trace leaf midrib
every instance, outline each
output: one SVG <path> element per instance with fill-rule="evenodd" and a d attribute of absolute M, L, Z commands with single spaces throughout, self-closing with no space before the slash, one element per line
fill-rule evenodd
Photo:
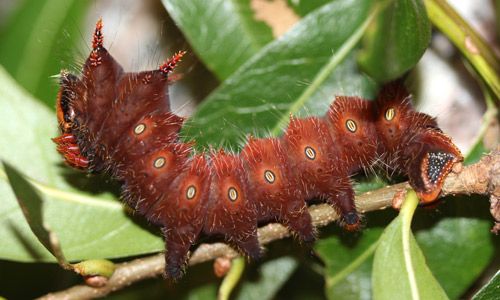
<path fill-rule="evenodd" d="M 415 270 L 413 264 L 411 252 L 411 222 L 416 208 L 418 203 L 418 198 L 414 191 L 408 191 L 409 194 L 406 198 L 401 211 L 402 215 L 401 238 L 403 253 L 404 260 L 404 264 L 408 278 L 412 299 L 419 300 L 420 296 L 416 277 Z"/>
<path fill-rule="evenodd" d="M 335 276 L 331 277 L 326 280 L 326 287 L 329 288 L 333 287 L 335 285 L 350 274 L 355 270 L 373 254 L 377 248 L 380 240 L 380 236 L 371 246 L 364 251 L 355 259 L 347 266 L 338 272 Z"/>
<path fill-rule="evenodd" d="M 62 190 L 39 182 L 23 174 L 22 176 L 40 192 L 46 196 L 50 196 L 55 199 L 60 200 L 64 202 L 68 202 L 77 203 L 83 205 L 106 208 L 113 210 L 121 210 L 123 209 L 121 204 L 115 201 L 98 200 L 94 197 L 92 197 L 80 194 Z M 3 169 L 0 169 L 0 179 L 9 184 L 7 177 Z"/>
<path fill-rule="evenodd" d="M 280 120 L 276 124 L 271 131 L 271 134 L 275 136 L 281 133 L 284 126 L 288 121 L 290 115 L 295 113 L 305 106 L 305 103 L 309 101 L 314 93 L 321 87 L 324 82 L 332 73 L 335 69 L 348 55 L 354 48 L 361 39 L 370 24 L 380 12 L 382 8 L 381 3 L 377 3 L 372 6 L 370 13 L 366 19 L 342 45 L 337 52 L 332 55 L 329 61 L 317 74 L 312 81 L 297 99 L 289 108 L 287 112 L 283 114 Z"/>

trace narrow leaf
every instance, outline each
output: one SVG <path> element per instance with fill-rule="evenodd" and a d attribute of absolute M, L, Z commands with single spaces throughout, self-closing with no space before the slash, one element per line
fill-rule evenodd
<path fill-rule="evenodd" d="M 479 292 L 473 296 L 472 300 L 491 300 L 498 299 L 498 298 L 500 294 L 500 271 L 497 271 L 497 272 L 489 282 L 481 288 Z"/>
<path fill-rule="evenodd" d="M 415 66 L 429 45 L 431 36 L 431 25 L 428 19 L 424 5 L 420 0 L 393 0 L 389 6 L 378 16 L 377 21 L 366 36 L 365 43 L 365 48 L 360 56 L 359 61 L 361 65 L 368 74 L 379 81 L 388 81 L 399 77 L 414 66 Z"/>
<path fill-rule="evenodd" d="M 151 230 L 147 225 L 136 222 L 133 217 L 127 215 L 122 206 L 109 192 L 91 196 L 87 193 L 92 191 L 101 178 L 90 178 L 72 171 L 62 164 L 62 160 L 50 138 L 57 136 L 57 124 L 55 114 L 27 94 L 0 66 L 0 132 L 2 138 L 0 142 L 0 158 L 17 169 L 28 175 L 30 184 L 36 187 L 37 195 L 43 199 L 44 206 L 42 218 L 45 224 L 57 234 L 66 258 L 70 261 L 97 258 L 112 258 L 160 251 L 164 249 L 162 239 Z M 41 244 L 28 225 L 21 210 L 4 171 L 0 167 L 0 239 L 2 243 L 0 250 L 0 258 L 21 261 L 55 261 L 53 257 Z M 88 190 L 86 193 L 75 189 Z"/>
<path fill-rule="evenodd" d="M 317 242 L 315 249 L 325 264 L 325 293 L 329 299 L 371 299 L 371 280 L 373 255 L 377 247 L 382 230 L 378 228 L 368 228 L 361 233 L 361 237 L 353 243 L 345 243 L 337 236 L 330 237 Z"/>
<path fill-rule="evenodd" d="M 235 298 L 235 299 L 248 300 L 255 300 L 274 299 L 275 295 L 286 282 L 297 268 L 298 264 L 294 258 L 285 256 L 268 261 L 259 266 L 259 275 L 257 280 L 245 280 L 242 284 L 241 288 Z"/>
<path fill-rule="evenodd" d="M 72 269 L 66 260 L 62 251 L 56 234 L 50 230 L 50 229 L 44 221 L 43 212 L 45 204 L 42 198 L 32 185 L 16 170 L 7 163 L 3 162 L 3 166 L 11 186 L 13 189 L 20 207 L 27 222 L 32 231 L 40 242 L 57 260 L 60 265 L 67 269 Z"/>
<path fill-rule="evenodd" d="M 399 216 L 385 229 L 375 254 L 372 279 L 374 299 L 447 299 L 447 296 L 432 274 L 425 262 L 425 258 L 417 244 L 410 228 L 413 215 L 418 203 L 418 199 L 414 191 L 409 191 L 401 209 Z"/>
<path fill-rule="evenodd" d="M 164 5 L 171 16 L 182 31 L 198 55 L 209 69 L 216 74 L 220 80 L 224 80 L 253 55 L 259 51 L 262 47 L 273 39 L 271 29 L 262 22 L 256 20 L 250 4 L 250 0 L 192 0 L 188 1 L 182 0 L 162 0 Z"/>
<path fill-rule="evenodd" d="M 206 99 L 184 131 L 187 136 L 194 136 L 200 144 L 225 144 L 234 146 L 244 133 L 253 133 L 257 135 L 264 135 L 270 130 L 273 135 L 279 134 L 288 120 L 290 113 L 324 114 L 333 97 L 340 94 L 364 96 L 371 95 L 373 87 L 367 79 L 357 71 L 349 56 L 370 23 L 378 13 L 379 4 L 372 5 L 372 1 L 348 0 L 340 0 L 324 6 L 307 16 L 281 38 L 269 44 L 240 68 Z"/>
<path fill-rule="evenodd" d="M 425 0 L 425 5 L 430 19 L 435 26 L 447 36 L 474 67 L 478 73 L 493 93 L 497 102 L 500 100 L 500 61 L 497 56 L 488 45 L 474 29 L 444 0 Z"/>
<path fill-rule="evenodd" d="M 291 6 L 294 11 L 301 16 L 304 16 L 325 4 L 331 2 L 331 0 L 309 0 L 305 1 L 287 0 L 289 6 Z"/>
<path fill-rule="evenodd" d="M 39 0 L 37 1 L 22 1 L 17 10 L 11 17 L 9 21 L 2 29 L 0 36 L 0 62 L 20 84 L 37 97 L 49 107 L 54 107 L 56 92 L 54 88 L 54 81 L 51 76 L 58 74 L 64 60 L 73 61 L 72 52 L 73 48 L 81 38 L 80 31 L 80 22 L 88 5 L 88 1 L 66 0 Z"/>
<path fill-rule="evenodd" d="M 427 264 L 447 294 L 452 299 L 457 299 L 465 293 L 490 263 L 494 255 L 494 247 L 489 229 L 491 225 L 489 220 L 476 219 L 472 218 L 455 217 L 453 218 L 445 218 L 428 230 L 420 231 L 416 234 L 416 238 L 427 259 Z M 456 201 L 467 201 L 472 199 L 460 199 Z M 457 205 L 453 205 L 455 209 L 458 209 Z"/>
<path fill-rule="evenodd" d="M 297 269 L 298 263 L 294 257 L 288 256 L 284 256 L 268 260 L 256 266 L 254 261 L 252 264 L 253 270 L 249 269 L 244 275 L 240 283 L 231 295 L 231 299 L 246 300 L 260 300 L 275 299 L 277 293 Z M 174 295 L 168 294 L 169 298 L 182 299 L 216 299 L 218 283 L 213 280 L 213 269 L 209 267 L 196 266 L 197 270 L 192 269 L 187 273 L 187 277 L 179 283 L 177 291 L 182 291 L 180 295 L 176 292 Z M 193 271 L 198 271 L 198 273 L 193 273 Z"/>

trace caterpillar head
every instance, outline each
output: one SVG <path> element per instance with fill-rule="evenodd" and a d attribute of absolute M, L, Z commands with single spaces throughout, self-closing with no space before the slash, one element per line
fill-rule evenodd
<path fill-rule="evenodd" d="M 61 135 L 52 139 L 57 145 L 57 151 L 65 158 L 65 163 L 77 169 L 88 169 L 90 161 L 87 157 L 83 155 L 81 150 L 77 143 L 78 141 L 77 137 L 73 134 L 73 129 L 78 126 L 77 115 L 74 106 L 75 101 L 81 100 L 81 85 L 79 79 L 75 76 L 64 70 L 62 70 L 60 76 L 60 90 L 59 90 L 56 102 L 56 113 Z"/>
<path fill-rule="evenodd" d="M 75 121 L 75 112 L 73 104 L 79 95 L 80 95 L 78 87 L 79 83 L 79 79 L 74 75 L 63 69 L 60 74 L 60 89 L 57 96 L 56 105 L 56 112 L 57 118 L 60 128 L 63 133 L 68 133 L 73 125 Z"/>

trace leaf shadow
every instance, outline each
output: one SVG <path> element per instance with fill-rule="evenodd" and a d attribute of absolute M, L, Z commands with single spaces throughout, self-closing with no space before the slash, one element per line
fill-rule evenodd
<path fill-rule="evenodd" d="M 60 168 L 60 172 L 65 181 L 72 187 L 80 191 L 96 195 L 99 194 L 109 193 L 113 195 L 117 200 L 120 196 L 120 185 L 117 181 L 110 179 L 108 175 L 104 174 L 91 174 L 70 169 L 62 163 L 56 167 Z"/>
<path fill-rule="evenodd" d="M 35 246 L 31 243 L 35 240 L 34 239 L 30 239 L 25 237 L 22 232 L 17 226 L 16 228 L 16 224 L 10 220 L 9 220 L 7 225 L 19 243 L 18 244 L 22 246 L 27 253 L 36 261 L 41 261 L 45 259 L 46 257 L 39 248 L 33 247 Z"/>
<path fill-rule="evenodd" d="M 449 218 L 467 218 L 488 221 L 493 223 L 493 220 L 489 212 L 489 202 L 487 197 L 479 195 L 461 195 L 459 196 L 448 196 L 441 199 L 435 205 L 418 207 L 415 213 L 412 224 L 412 230 L 415 232 L 422 230 L 428 230 L 444 219 Z"/>
<path fill-rule="evenodd" d="M 44 207 L 45 201 L 42 196 L 39 195 L 35 189 L 19 171 L 6 162 L 3 162 L 3 166 L 7 176 L 8 180 L 17 200 L 19 206 L 29 227 L 40 243 L 51 253 L 55 256 L 60 263 L 65 263 L 65 259 L 60 249 L 57 239 L 48 229 L 44 221 Z"/>

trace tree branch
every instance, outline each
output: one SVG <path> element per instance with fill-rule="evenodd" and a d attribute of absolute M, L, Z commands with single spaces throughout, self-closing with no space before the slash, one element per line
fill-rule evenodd
<path fill-rule="evenodd" d="M 92 287 L 85 285 L 78 285 L 62 291 L 45 295 L 39 299 L 88 299 L 101 297 L 130 285 L 135 282 L 146 279 L 161 276 L 165 266 L 164 255 L 161 253 L 144 258 L 136 259 L 129 262 L 118 264 L 115 272 L 104 287 Z M 446 179 L 441 196 L 460 194 L 477 194 L 490 195 L 492 199 L 498 199 L 500 195 L 500 147 L 485 156 L 478 163 L 465 167 L 457 173 L 451 173 Z M 365 212 L 384 209 L 392 205 L 393 196 L 397 193 L 410 187 L 406 182 L 385 187 L 356 196 L 356 202 L 360 212 Z M 189 265 L 193 265 L 214 259 L 221 256 L 234 257 L 239 254 L 223 243 L 201 244 L 194 252 L 189 261 Z M 331 206 L 324 204 L 310 206 L 309 211 L 315 226 L 324 226 L 336 220 L 338 216 Z M 281 224 L 273 223 L 258 229 L 259 242 L 263 245 L 275 240 L 281 239 L 290 236 L 290 232 Z M 500 213 L 492 208 L 492 213 L 497 224 L 500 220 Z"/>

